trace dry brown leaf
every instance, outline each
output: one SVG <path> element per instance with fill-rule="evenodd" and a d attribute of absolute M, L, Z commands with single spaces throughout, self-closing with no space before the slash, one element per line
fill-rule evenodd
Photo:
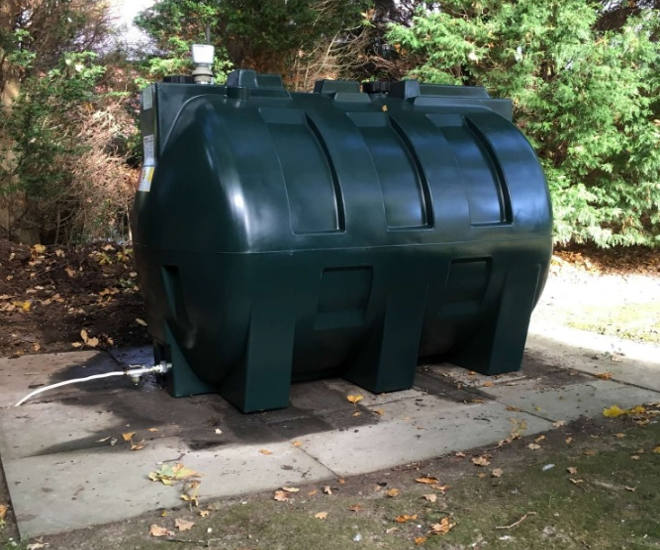
<path fill-rule="evenodd" d="M 535 443 L 539 443 L 547 438 L 546 437 L 545 435 L 541 435 L 534 439 Z"/>
<path fill-rule="evenodd" d="M 604 380 L 608 380 L 612 379 L 613 374 L 610 372 L 604 372 L 596 375 L 598 379 L 599 378 Z"/>
<path fill-rule="evenodd" d="M 573 437 L 567 437 L 565 440 L 565 442 L 567 445 L 572 443 L 573 439 Z"/>
<path fill-rule="evenodd" d="M 260 449 L 259 452 L 260 454 L 265 455 L 271 455 L 273 454 L 272 451 L 271 451 L 267 449 Z"/>
<path fill-rule="evenodd" d="M 492 387 L 494 384 L 494 382 L 489 380 L 490 381 L 486 381 L 481 385 L 484 387 Z"/>
<path fill-rule="evenodd" d="M 281 490 L 276 490 L 274 493 L 273 499 L 279 502 L 283 502 L 288 501 L 288 495 L 285 491 Z"/>
<path fill-rule="evenodd" d="M 6 516 L 8 509 L 9 511 L 9 506 L 5 504 L 0 504 L 0 521 L 4 520 Z"/>
<path fill-rule="evenodd" d="M 521 410 L 519 407 L 511 406 L 510 405 L 506 407 L 506 410 L 509 411 L 516 412 L 520 412 Z"/>
<path fill-rule="evenodd" d="M 208 518 L 210 515 L 210 511 L 208 510 L 199 510 L 198 514 L 199 512 L 200 517 L 204 518 Z"/>
<path fill-rule="evenodd" d="M 500 468 L 494 468 L 491 472 L 491 476 L 495 478 L 500 478 L 503 474 L 503 470 Z"/>
<path fill-rule="evenodd" d="M 294 447 L 298 447 L 302 446 L 302 442 L 298 440 L 294 441 L 293 440 L 292 444 Z"/>
<path fill-rule="evenodd" d="M 616 438 L 621 439 L 625 437 L 627 435 L 624 433 L 616 433 L 615 436 Z"/>
<path fill-rule="evenodd" d="M 149 534 L 154 537 L 171 536 L 175 534 L 165 527 L 160 526 L 156 524 L 152 524 L 149 530 Z"/>
<path fill-rule="evenodd" d="M 349 402 L 355 405 L 363 399 L 363 396 L 359 394 L 348 394 L 346 398 Z"/>
<path fill-rule="evenodd" d="M 34 251 L 34 252 L 38 254 L 42 254 L 46 251 L 46 247 L 44 245 L 40 244 L 36 244 L 32 247 Z"/>
<path fill-rule="evenodd" d="M 553 422 L 553 424 L 552 424 L 554 428 L 558 428 L 562 427 L 566 425 L 566 421 L 562 420 L 560 420 Z"/>
<path fill-rule="evenodd" d="M 578 485 L 585 482 L 583 481 L 585 480 L 581 479 L 569 478 L 569 479 L 573 484 Z"/>
<path fill-rule="evenodd" d="M 420 545 L 424 544 L 427 540 L 427 537 L 423 536 L 417 536 L 419 537 L 415 537 L 413 540 L 416 545 Z"/>
<path fill-rule="evenodd" d="M 125 432 L 127 433 L 122 433 L 122 436 L 123 440 L 127 442 L 131 440 L 134 436 L 136 432 Z"/>
<path fill-rule="evenodd" d="M 586 449 L 583 454 L 587 456 L 595 456 L 597 453 L 597 451 L 593 449 Z"/>
<path fill-rule="evenodd" d="M 536 443 L 531 443 L 526 446 L 531 450 L 537 450 L 541 449 L 541 446 Z"/>
<path fill-rule="evenodd" d="M 287 493 L 297 493 L 301 490 L 299 488 L 295 487 L 287 487 L 285 486 L 280 488 Z"/>
<path fill-rule="evenodd" d="M 72 347 L 77 348 L 81 347 L 83 344 L 80 342 L 74 342 L 70 345 L 72 345 Z"/>
<path fill-rule="evenodd" d="M 660 444 L 652 449 L 652 453 L 656 454 L 660 454 Z"/>
<path fill-rule="evenodd" d="M 323 511 L 315 514 L 314 517 L 317 519 L 324 520 L 327 518 L 328 514 L 328 512 L 327 511 Z"/>
<path fill-rule="evenodd" d="M 145 446 L 144 441 L 142 441 L 134 443 L 131 441 L 130 449 L 131 451 L 135 451 L 142 450 Z"/>
<path fill-rule="evenodd" d="M 348 507 L 348 510 L 354 512 L 359 512 L 362 508 L 360 504 L 355 504 Z"/>
<path fill-rule="evenodd" d="M 488 466 L 490 463 L 490 461 L 486 455 L 481 455 L 483 456 L 473 457 L 471 460 L 472 463 L 477 466 L 482 467 Z"/>
<path fill-rule="evenodd" d="M 399 489 L 395 488 L 390 488 L 386 493 L 387 497 L 393 498 L 394 497 L 398 496 L 400 493 Z"/>
<path fill-rule="evenodd" d="M 399 528 L 395 526 L 394 526 L 387 529 L 386 529 L 385 533 L 389 535 L 399 530 Z"/>
<path fill-rule="evenodd" d="M 636 461 L 640 460 L 640 456 L 638 455 L 632 455 L 630 456 L 631 460 L 635 460 Z"/>
<path fill-rule="evenodd" d="M 433 485 L 431 484 L 436 484 L 438 481 L 438 479 L 434 477 L 428 476 L 425 476 L 417 478 L 414 480 L 418 483 L 425 484 Z"/>
<path fill-rule="evenodd" d="M 383 409 L 376 409 L 372 411 L 374 412 L 374 413 L 380 416 L 383 416 L 385 412 Z"/>
<path fill-rule="evenodd" d="M 190 530 L 195 524 L 195 522 L 187 520 L 180 518 L 176 518 L 175 521 L 175 526 L 178 530 L 179 532 L 186 531 Z"/>
<path fill-rule="evenodd" d="M 152 427 L 150 429 L 149 427 L 147 431 L 154 433 L 152 432 L 158 432 L 159 430 L 158 428 Z"/>
<path fill-rule="evenodd" d="M 637 491 L 636 490 L 636 487 L 626 486 L 623 487 L 628 491 L 633 492 Z"/>
<path fill-rule="evenodd" d="M 444 495 L 449 487 L 450 486 L 446 484 L 442 485 L 438 484 L 433 484 L 435 485 L 431 485 L 431 488 L 438 491 L 442 494 Z"/>
<path fill-rule="evenodd" d="M 413 521 L 417 519 L 417 514 L 410 515 L 408 514 L 403 514 L 396 517 L 395 517 L 394 521 L 398 523 L 405 523 L 409 521 Z"/>
<path fill-rule="evenodd" d="M 437 501 L 437 495 L 434 493 L 430 493 L 432 494 L 427 494 L 423 495 L 423 498 L 429 502 L 434 503 Z"/>
<path fill-rule="evenodd" d="M 328 495 L 332 495 L 333 493 L 331 487 L 328 485 L 327 485 L 322 488 L 323 493 Z"/>
<path fill-rule="evenodd" d="M 455 523 L 451 522 L 448 517 L 443 517 L 440 522 L 435 524 L 431 525 L 431 529 L 433 534 L 446 535 L 455 525 Z"/>
<path fill-rule="evenodd" d="M 361 415 L 362 413 L 360 411 L 356 411 L 352 413 L 353 418 L 354 417 L 357 417 Z"/>
<path fill-rule="evenodd" d="M 578 470 L 577 467 L 571 466 L 570 466 L 566 469 L 569 474 L 573 475 L 577 474 Z"/>
<path fill-rule="evenodd" d="M 307 494 L 307 496 L 311 497 L 318 493 L 318 490 L 316 489 L 312 489 L 314 490 L 310 490 Z"/>
<path fill-rule="evenodd" d="M 456 452 L 454 456 L 458 458 L 465 458 L 466 456 L 466 454 L 462 452 L 458 451 L 460 452 Z"/>

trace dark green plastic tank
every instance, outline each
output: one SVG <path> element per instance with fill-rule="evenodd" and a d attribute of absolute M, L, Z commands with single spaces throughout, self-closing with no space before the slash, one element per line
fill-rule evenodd
<path fill-rule="evenodd" d="M 481 88 L 428 85 L 412 81 L 383 84 L 342 81 L 318 81 L 313 94 L 286 92 L 279 77 L 242 70 L 231 74 L 225 86 L 155 83 L 141 94 L 145 162 L 135 203 L 134 236 L 136 257 L 157 359 L 173 362 L 168 382 L 173 396 L 217 391 L 244 412 L 287 407 L 291 382 L 339 375 L 375 393 L 411 388 L 419 358 L 440 357 L 481 373 L 494 374 L 519 370 L 531 312 L 544 284 L 551 252 L 551 207 L 545 179 L 532 147 L 512 122 L 511 101 L 492 98 Z"/>

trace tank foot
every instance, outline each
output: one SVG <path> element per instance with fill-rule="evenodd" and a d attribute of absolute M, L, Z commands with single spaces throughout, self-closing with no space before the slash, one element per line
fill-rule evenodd
<path fill-rule="evenodd" d="M 479 331 L 455 353 L 451 356 L 450 361 L 458 365 L 483 374 L 492 375 L 516 371 L 520 369 L 525 345 L 531 312 L 533 308 L 540 271 L 540 265 L 534 265 L 526 268 L 520 267 L 508 272 L 497 312 L 491 320 L 484 323 Z"/>
<path fill-rule="evenodd" d="M 380 328 L 372 334 L 367 343 L 349 369 L 342 377 L 374 393 L 392 392 L 411 388 L 414 382 L 423 322 L 426 297 L 426 285 L 421 281 L 419 285 L 409 284 L 401 284 L 397 292 L 388 295 L 386 308 Z"/>
<path fill-rule="evenodd" d="M 166 376 L 166 381 L 168 392 L 175 397 L 185 397 L 199 394 L 216 393 L 218 389 L 201 380 L 190 367 L 168 325 L 166 327 L 167 346 L 169 349 L 169 359 L 172 363 L 172 367 Z M 167 360 L 167 357 L 163 357 L 163 350 L 155 349 L 154 357 L 156 361 Z"/>
<path fill-rule="evenodd" d="M 283 318 L 282 311 L 288 309 L 281 304 L 261 303 L 258 309 L 252 310 L 248 338 L 243 365 L 235 367 L 222 384 L 220 394 L 244 413 L 283 408 L 288 407 L 290 389 L 295 327 L 294 319 Z"/>

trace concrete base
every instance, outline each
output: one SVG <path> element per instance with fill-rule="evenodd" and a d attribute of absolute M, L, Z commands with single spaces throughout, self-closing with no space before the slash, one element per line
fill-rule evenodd
<path fill-rule="evenodd" d="M 616 404 L 622 407 L 660 400 L 660 354 L 643 361 L 597 349 L 553 343 L 546 334 L 530 336 L 522 372 L 487 378 L 450 365 L 425 365 L 418 369 L 415 389 L 375 396 L 345 381 L 336 379 L 293 385 L 290 408 L 244 416 L 216 394 L 180 399 L 172 398 L 151 379 L 136 389 L 127 379 L 112 379 L 54 390 L 17 409 L 10 406 L 34 386 L 119 368 L 116 359 L 129 363 L 149 362 L 150 349 L 126 350 L 113 358 L 104 353 L 82 352 L 0 359 L 0 377 L 5 383 L 0 399 L 0 454 L 22 538 L 50 534 L 128 518 L 155 509 L 180 505 L 181 489 L 150 481 L 147 475 L 165 462 L 180 462 L 201 473 L 200 499 L 211 499 L 365 473 L 499 441 L 524 421 L 527 435 L 551 429 L 553 421 L 601 414 L 603 408 Z M 120 434 L 135 431 L 134 441 L 144 441 L 144 449 L 132 451 Z M 356 407 L 347 401 L 347 394 L 363 394 L 364 398 Z M 613 380 L 599 380 L 592 375 L 605 371 L 613 373 Z"/>

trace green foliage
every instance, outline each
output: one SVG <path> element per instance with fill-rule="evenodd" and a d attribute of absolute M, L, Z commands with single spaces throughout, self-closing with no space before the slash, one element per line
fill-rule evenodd
<path fill-rule="evenodd" d="M 660 245 L 660 51 L 658 43 L 660 32 L 660 12 L 655 8 L 640 9 L 639 13 L 614 30 L 598 30 L 597 21 L 603 16 L 602 5 L 586 0 L 523 0 L 502 2 L 498 0 L 445 0 L 439 8 L 424 7 L 419 9 L 410 26 L 392 25 L 387 37 L 403 55 L 410 55 L 420 61 L 410 76 L 435 82 L 484 86 L 496 96 L 513 98 L 516 121 L 537 151 L 545 170 L 552 195 L 555 219 L 555 238 L 558 243 L 592 241 L 601 246 L 641 244 Z"/>
<path fill-rule="evenodd" d="M 10 216 L 14 210 L 20 211 L 19 219 L 10 220 L 10 235 L 12 224 L 22 221 L 46 231 L 52 230 L 57 221 L 48 217 L 64 214 L 60 208 L 52 208 L 53 204 L 66 205 L 72 178 L 72 171 L 75 160 L 83 151 L 76 134 L 79 108 L 88 103 L 90 111 L 95 100 L 94 86 L 106 71 L 103 66 L 96 64 L 96 54 L 89 52 L 63 54 L 59 64 L 43 75 L 30 76 L 22 82 L 19 95 L 11 105 L 0 107 L 0 133 L 3 137 L 2 151 L 5 162 L 0 165 L 0 197 L 5 199 Z M 12 208 L 12 203 L 18 200 L 21 208 Z"/>

